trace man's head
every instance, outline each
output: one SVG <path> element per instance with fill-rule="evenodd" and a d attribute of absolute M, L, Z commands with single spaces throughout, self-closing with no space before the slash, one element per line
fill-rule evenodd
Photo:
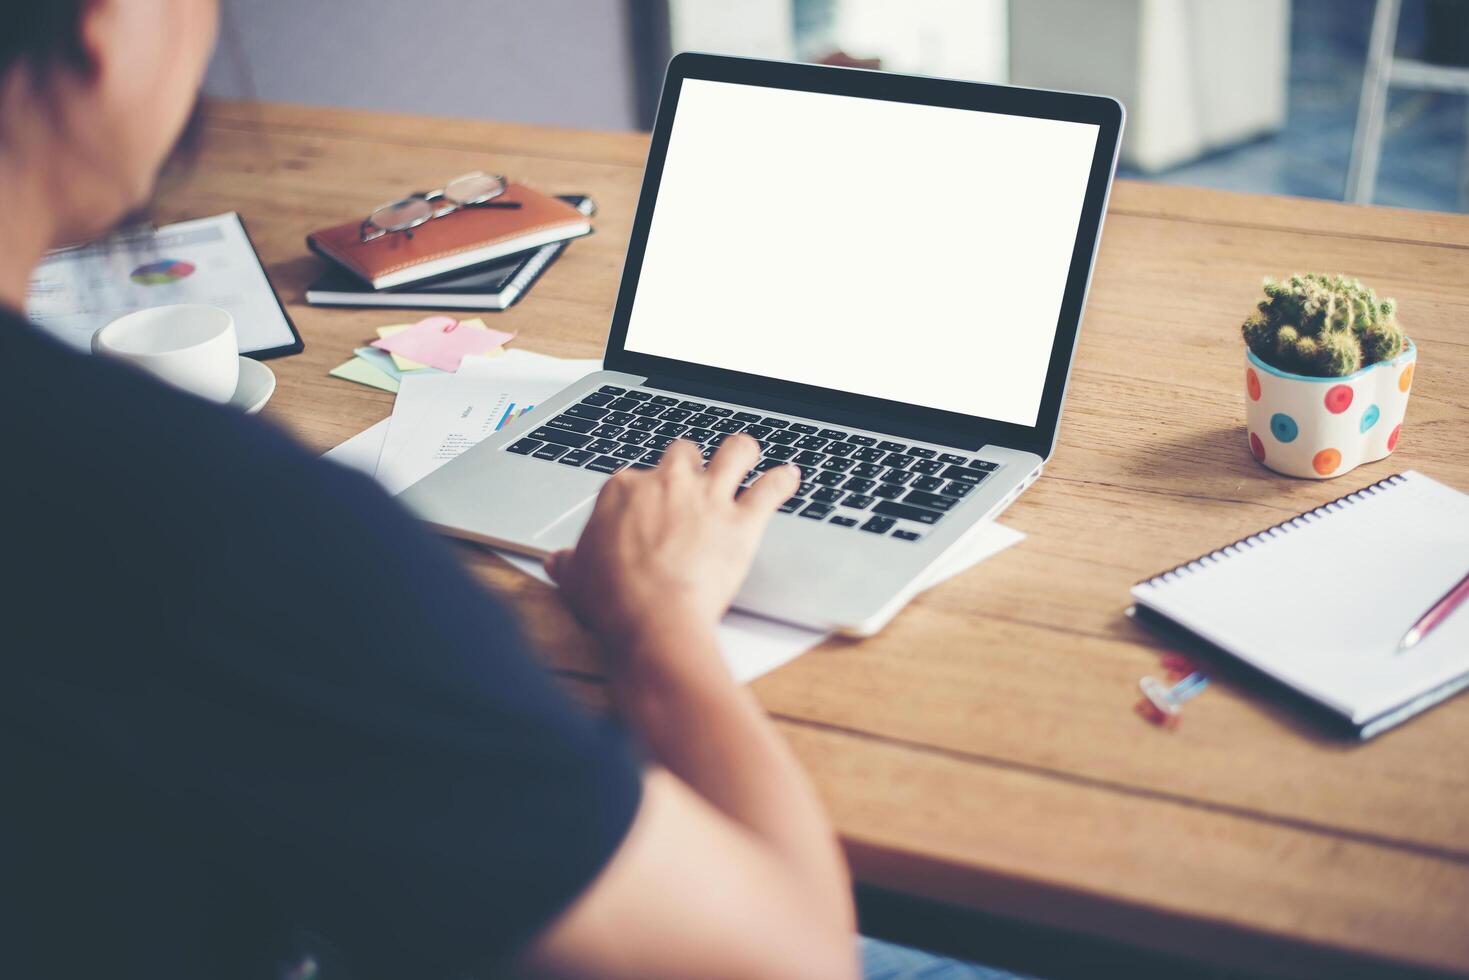
<path fill-rule="evenodd" d="M 147 201 L 158 173 L 187 122 L 213 46 L 218 19 L 217 0 L 5 0 L 0 5 L 0 176 L 45 194 L 56 243 L 94 237 Z"/>

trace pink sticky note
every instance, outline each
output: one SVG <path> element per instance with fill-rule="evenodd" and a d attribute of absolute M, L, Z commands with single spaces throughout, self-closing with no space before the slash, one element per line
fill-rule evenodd
<path fill-rule="evenodd" d="M 496 330 L 462 327 L 452 317 L 434 316 L 418 322 L 408 329 L 372 342 L 372 346 L 397 354 L 405 358 L 449 372 L 457 372 L 463 357 L 481 355 L 513 339 L 514 335 Z"/>

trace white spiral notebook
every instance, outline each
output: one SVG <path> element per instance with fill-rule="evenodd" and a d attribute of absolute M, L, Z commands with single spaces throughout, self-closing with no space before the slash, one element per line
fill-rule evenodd
<path fill-rule="evenodd" d="M 1411 650 L 1397 652 L 1404 632 L 1469 570 L 1469 496 L 1411 470 L 1393 476 L 1139 583 L 1131 590 L 1139 620 L 1182 630 L 1280 681 L 1344 719 L 1365 739 L 1469 687 L 1469 605 L 1460 608 Z"/>

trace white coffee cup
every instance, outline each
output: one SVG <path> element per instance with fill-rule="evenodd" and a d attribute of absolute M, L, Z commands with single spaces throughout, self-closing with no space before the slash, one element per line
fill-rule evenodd
<path fill-rule="evenodd" d="M 177 304 L 142 310 L 123 316 L 101 328 L 92 337 L 93 352 L 136 365 L 177 388 L 218 403 L 229 402 L 239 383 L 239 358 L 234 320 L 228 311 L 204 304 Z"/>

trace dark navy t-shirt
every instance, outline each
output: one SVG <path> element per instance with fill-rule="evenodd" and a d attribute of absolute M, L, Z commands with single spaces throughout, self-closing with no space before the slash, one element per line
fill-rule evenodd
<path fill-rule="evenodd" d="M 586 887 L 620 844 L 639 804 L 640 774 L 624 738 L 576 711 L 531 657 L 511 615 L 458 566 L 452 554 L 366 478 L 313 457 L 269 424 L 173 391 L 129 368 L 67 350 L 11 314 L 0 311 L 1 539 L 6 573 L 0 593 L 0 779 L 0 973 L 11 976 L 253 977 L 278 975 L 303 950 L 358 977 L 458 977 L 511 956 Z"/>

